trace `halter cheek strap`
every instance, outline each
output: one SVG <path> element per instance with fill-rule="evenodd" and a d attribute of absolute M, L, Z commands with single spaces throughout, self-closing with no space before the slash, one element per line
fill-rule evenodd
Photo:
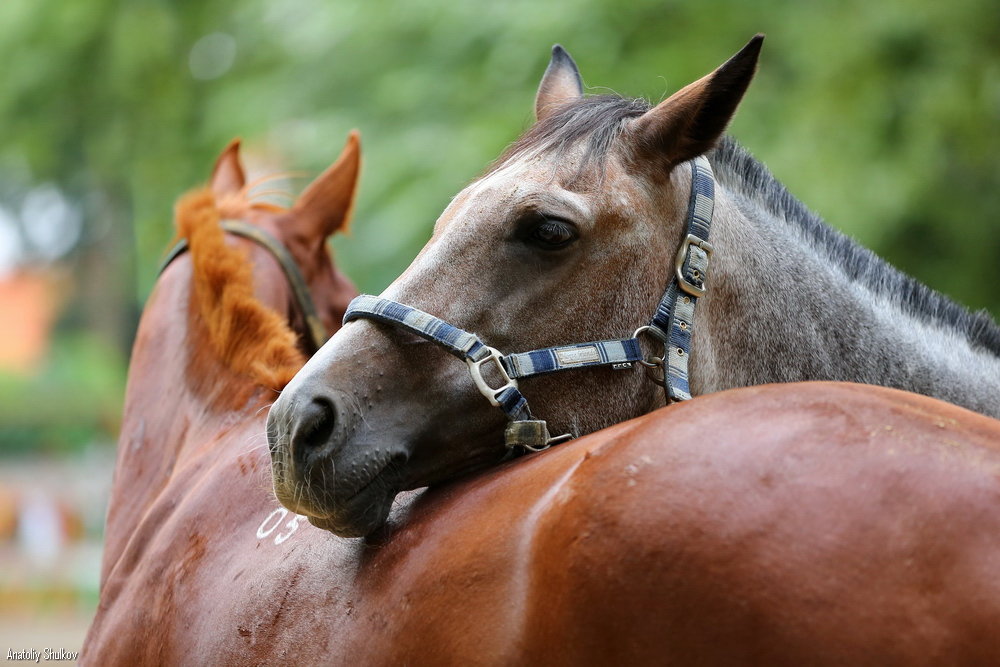
<path fill-rule="evenodd" d="M 239 220 L 221 220 L 220 225 L 224 231 L 253 241 L 269 252 L 275 259 L 284 273 L 292 289 L 293 294 L 307 325 L 310 340 L 316 351 L 327 341 L 326 329 L 319 317 L 305 280 L 292 255 L 279 240 L 261 228 Z M 160 265 L 157 275 L 161 274 L 175 259 L 189 249 L 188 239 L 181 239 L 169 252 Z"/>
<path fill-rule="evenodd" d="M 648 332 L 664 344 L 664 385 L 668 402 L 691 399 L 688 367 L 694 323 L 694 311 L 698 301 L 707 292 L 706 279 L 713 248 L 708 242 L 714 209 L 714 176 L 707 158 L 700 156 L 692 161 L 692 182 L 687 215 L 686 234 L 679 247 L 675 259 L 675 273 L 650 322 Z"/>
<path fill-rule="evenodd" d="M 629 338 L 571 344 L 506 355 L 487 345 L 477 336 L 418 309 L 384 298 L 367 295 L 356 297 L 345 312 L 344 323 L 359 319 L 370 319 L 401 328 L 437 344 L 466 363 L 473 381 L 490 403 L 503 411 L 510 421 L 504 434 L 509 457 L 519 446 L 535 452 L 574 436 L 570 434 L 551 437 L 546 422 L 533 417 L 518 384 L 519 379 L 573 369 L 602 366 L 618 369 L 632 368 L 635 361 L 649 368 L 660 368 L 663 377 L 653 379 L 664 387 L 668 402 L 691 399 L 688 374 L 695 306 L 706 290 L 706 278 L 713 247 L 708 242 L 714 206 L 714 176 L 708 160 L 702 156 L 692 161 L 692 182 L 685 233 L 674 260 L 674 274 L 649 325 L 640 328 Z M 643 334 L 655 339 L 663 349 L 661 356 L 645 357 L 639 340 Z M 491 368 L 500 386 L 492 386 L 484 376 L 484 368 Z"/>

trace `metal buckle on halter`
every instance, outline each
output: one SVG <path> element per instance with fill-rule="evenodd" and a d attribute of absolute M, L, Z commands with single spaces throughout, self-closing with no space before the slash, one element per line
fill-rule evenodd
<path fill-rule="evenodd" d="M 528 451 L 537 452 L 542 451 L 555 444 L 572 439 L 573 435 L 569 433 L 553 437 L 549 433 L 546 420 L 517 420 L 509 423 L 505 430 L 505 445 L 509 450 L 518 447 L 522 447 Z"/>
<path fill-rule="evenodd" d="M 497 397 L 508 388 L 518 389 L 518 384 L 516 380 L 511 378 L 503 365 L 501 360 L 504 355 L 496 349 L 485 345 L 490 355 L 476 361 L 466 358 L 466 362 L 471 376 L 478 389 L 495 408 L 500 406 Z M 485 363 L 490 361 L 494 362 L 504 382 L 499 388 L 491 388 L 483 377 L 481 367 Z"/>
<path fill-rule="evenodd" d="M 710 259 L 713 251 L 713 246 L 707 241 L 692 234 L 688 234 L 682 242 L 678 250 L 675 261 L 675 270 L 679 288 L 688 294 L 695 297 L 702 297 L 706 292 L 706 286 L 703 281 L 701 286 L 689 282 L 683 274 L 683 267 L 686 261 L 690 246 L 694 245 L 704 251 Z"/>

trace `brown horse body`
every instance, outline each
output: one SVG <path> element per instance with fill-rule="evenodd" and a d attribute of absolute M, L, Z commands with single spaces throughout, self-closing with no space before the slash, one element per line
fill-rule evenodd
<path fill-rule="evenodd" d="M 385 531 L 368 541 L 340 538 L 283 513 L 266 486 L 267 452 L 245 446 L 259 437 L 263 416 L 253 417 L 203 442 L 158 494 L 105 582 L 99 615 L 82 656 L 88 664 L 383 664 L 997 664 L 1000 650 L 992 631 L 1000 621 L 1000 425 L 995 421 L 925 397 L 855 384 L 769 385 L 717 394 L 647 415 L 461 483 L 405 498 Z"/>

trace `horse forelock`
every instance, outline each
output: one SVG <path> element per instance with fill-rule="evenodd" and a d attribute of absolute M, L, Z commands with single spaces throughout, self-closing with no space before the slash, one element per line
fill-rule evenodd
<path fill-rule="evenodd" d="M 292 200 L 292 194 L 279 188 L 259 189 L 271 182 L 297 176 L 297 172 L 284 172 L 264 175 L 246 183 L 239 190 L 229 193 L 221 194 L 214 191 L 215 206 L 223 218 L 242 218 L 252 211 L 262 211 L 272 213 L 285 213 L 287 209 L 262 198 L 270 196 L 276 196 Z"/>
<path fill-rule="evenodd" d="M 218 206 L 210 189 L 192 191 L 180 199 L 176 208 L 176 224 L 179 236 L 188 240 L 192 266 L 192 294 L 208 335 L 208 343 L 223 364 L 237 374 L 248 378 L 254 383 L 277 390 L 281 390 L 306 361 L 296 344 L 297 336 L 281 315 L 259 301 L 255 294 L 251 262 L 245 252 L 225 242 L 225 234 L 220 225 L 220 207 L 230 216 L 236 208 L 247 205 L 234 199 Z"/>
<path fill-rule="evenodd" d="M 652 107 L 646 100 L 620 97 L 616 95 L 597 95 L 584 97 L 566 104 L 536 123 L 504 151 L 498 159 L 488 167 L 485 175 L 491 174 L 519 158 L 532 153 L 555 152 L 557 159 L 570 148 L 585 142 L 579 169 L 581 171 L 590 164 L 602 169 L 610 149 L 624 130 L 627 120 L 641 116 Z"/>

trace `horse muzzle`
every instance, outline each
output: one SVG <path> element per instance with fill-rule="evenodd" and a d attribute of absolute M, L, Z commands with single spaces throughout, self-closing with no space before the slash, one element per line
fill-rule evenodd
<path fill-rule="evenodd" d="M 270 409 L 267 422 L 267 435 L 272 463 L 272 477 L 275 494 L 280 503 L 292 511 L 307 516 L 311 523 L 345 537 L 364 536 L 380 527 L 385 521 L 394 498 L 400 489 L 399 475 L 409 455 L 401 448 L 372 443 L 362 447 L 353 442 L 359 434 L 364 435 L 364 420 L 356 400 L 341 392 L 326 390 L 307 381 L 291 384 Z"/>

